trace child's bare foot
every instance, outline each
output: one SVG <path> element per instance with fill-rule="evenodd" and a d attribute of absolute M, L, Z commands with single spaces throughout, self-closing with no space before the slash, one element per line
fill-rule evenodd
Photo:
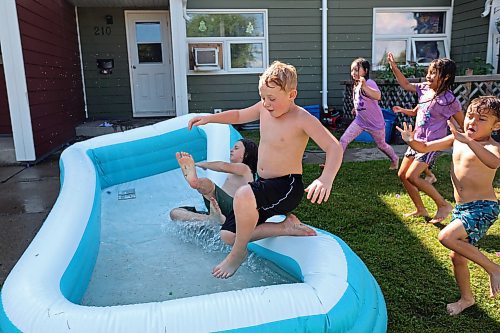
<path fill-rule="evenodd" d="M 226 258 L 213 269 L 212 275 L 217 278 L 226 279 L 232 276 L 244 261 L 248 252 L 245 250 L 240 253 L 234 250 L 234 247 Z"/>
<path fill-rule="evenodd" d="M 500 294 L 500 267 L 498 264 L 497 267 L 497 271 L 490 275 L 490 297 L 495 297 L 499 292 Z"/>
<path fill-rule="evenodd" d="M 290 214 L 282 223 L 283 223 L 285 230 L 285 235 L 296 236 L 313 236 L 317 235 L 315 230 L 300 222 L 300 221 L 294 214 Z"/>
<path fill-rule="evenodd" d="M 392 161 L 389 168 L 391 170 L 397 170 L 399 166 L 399 159 L 395 161 Z"/>
<path fill-rule="evenodd" d="M 209 220 L 214 223 L 217 223 L 222 225 L 225 222 L 226 218 L 222 213 L 217 201 L 214 197 L 210 197 L 210 207 Z"/>
<path fill-rule="evenodd" d="M 449 315 L 457 315 L 467 308 L 475 304 L 475 299 L 467 300 L 461 298 L 461 299 L 454 303 L 447 304 L 447 311 Z"/>
<path fill-rule="evenodd" d="M 403 215 L 405 218 L 412 217 L 422 217 L 426 218 L 429 217 L 428 213 L 425 209 L 421 210 L 416 209 L 418 210 L 408 213 L 407 213 Z"/>
<path fill-rule="evenodd" d="M 433 184 L 437 182 L 437 179 L 434 174 L 430 175 L 429 175 L 424 178 L 424 180 L 431 184 Z"/>
<path fill-rule="evenodd" d="M 188 182 L 189 184 L 193 189 L 197 189 L 198 183 L 198 178 L 196 172 L 194 161 L 192 157 L 189 153 L 181 152 L 177 152 L 176 155 L 178 162 L 184 176 Z"/>
<path fill-rule="evenodd" d="M 446 219 L 453 209 L 453 207 L 451 204 L 447 203 L 443 206 L 439 206 L 435 216 L 433 216 L 435 217 L 428 222 L 434 224 L 436 223 L 439 223 Z"/>

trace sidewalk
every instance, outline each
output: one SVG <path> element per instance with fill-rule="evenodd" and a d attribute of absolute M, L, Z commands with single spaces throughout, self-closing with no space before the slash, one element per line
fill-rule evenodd
<path fill-rule="evenodd" d="M 39 164 L 29 167 L 17 165 L 0 166 L 0 285 L 2 285 L 6 277 L 35 235 L 50 211 L 59 193 L 59 154 L 53 154 Z M 364 161 L 388 158 L 376 148 L 355 148 L 347 150 L 344 156 L 344 161 Z M 326 155 L 321 152 L 306 152 L 304 163 L 323 163 Z M 394 145 L 397 155 L 402 156 L 407 146 L 400 146 Z"/>

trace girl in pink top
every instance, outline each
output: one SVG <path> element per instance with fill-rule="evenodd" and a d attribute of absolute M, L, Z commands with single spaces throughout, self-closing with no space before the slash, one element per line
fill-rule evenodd
<path fill-rule="evenodd" d="M 409 115 L 416 115 L 414 140 L 425 142 L 442 138 L 447 135 L 447 121 L 451 116 L 457 121 L 462 129 L 464 117 L 460 103 L 450 90 L 455 80 L 456 65 L 453 60 L 446 58 L 435 59 L 430 63 L 426 77 L 427 82 L 415 84 L 411 84 L 400 71 L 394 60 L 393 54 L 389 52 L 387 58 L 389 64 L 398 82 L 403 89 L 412 92 L 417 92 L 419 102 L 416 112 L 403 112 Z M 452 205 L 443 198 L 433 185 L 420 177 L 421 173 L 428 167 L 433 164 L 439 152 L 419 153 L 409 147 L 401 164 L 398 174 L 411 199 L 416 207 L 416 211 L 404 215 L 405 217 L 414 216 L 428 217 L 428 213 L 418 191 L 422 191 L 434 200 L 438 209 L 434 217 L 429 222 L 436 223 L 443 221 L 453 209 Z"/>
<path fill-rule="evenodd" d="M 351 76 L 355 82 L 353 88 L 353 101 L 354 107 L 353 111 L 357 115 L 351 123 L 342 136 L 340 142 L 344 151 L 349 144 L 363 131 L 368 132 L 373 138 L 377 146 L 382 152 L 388 156 L 391 161 L 390 169 L 397 169 L 399 159 L 392 147 L 385 142 L 385 122 L 380 108 L 378 102 L 381 98 L 381 93 L 377 85 L 373 80 L 369 79 L 370 64 L 366 59 L 360 58 L 356 58 L 351 65 Z"/>

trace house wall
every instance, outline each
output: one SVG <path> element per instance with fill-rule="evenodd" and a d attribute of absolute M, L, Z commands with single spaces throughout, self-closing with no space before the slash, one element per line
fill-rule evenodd
<path fill-rule="evenodd" d="M 269 63 L 278 60 L 294 65 L 298 72 L 298 97 L 296 101 L 299 105 L 320 104 L 321 100 L 321 27 L 321 0 L 312 1 L 282 0 L 265 1 L 259 0 L 247 1 L 221 0 L 208 1 L 202 0 L 189 0 L 187 9 L 268 9 Z M 250 106 L 260 99 L 258 92 L 259 74 L 228 74 L 226 75 L 188 75 L 188 92 L 191 96 L 189 107 L 189 112 L 212 112 L 214 108 L 230 109 Z"/>
<path fill-rule="evenodd" d="M 80 65 L 74 8 L 64 1 L 51 1 L 17 0 L 17 9 L 30 107 L 30 111 L 36 155 L 38 159 L 75 137 L 75 126 L 83 121 L 84 117 L 83 94 L 80 71 Z"/>
<path fill-rule="evenodd" d="M 446 7 L 451 5 L 451 0 L 420 0 L 416 2 L 412 0 L 402 0 L 398 1 L 382 0 L 372 0 L 368 1 L 360 0 L 329 0 L 328 22 L 328 88 L 329 92 L 328 99 L 328 104 L 334 106 L 336 110 L 341 111 L 342 106 L 344 86 L 340 83 L 350 79 L 350 66 L 353 60 L 358 57 L 363 57 L 371 61 L 372 53 L 373 13 L 373 8 L 388 7 L 396 7 L 400 8 L 409 7 Z"/>
<path fill-rule="evenodd" d="M 484 61 L 486 57 L 488 42 L 489 24 L 490 16 L 482 18 L 480 14 L 484 11 L 484 1 L 472 0 L 455 0 L 455 4 L 453 16 L 453 21 L 451 45 L 451 58 L 455 60 L 459 68 L 464 69 L 468 67 L 473 67 L 473 62 L 474 58 L 478 57 Z"/>
<path fill-rule="evenodd" d="M 128 119 L 133 117 L 128 56 L 126 31 L 125 12 L 129 8 L 108 8 L 78 7 L 78 16 L 86 93 L 87 109 L 90 119 Z M 96 64 L 96 59 L 114 59 L 114 67 L 112 74 L 106 75 L 100 74 Z M 114 24 L 106 24 L 105 15 L 112 15 Z M 137 10 L 148 10 L 148 8 L 133 8 Z M 164 10 L 168 8 L 155 8 L 154 10 Z"/>
<path fill-rule="evenodd" d="M 254 9 L 268 9 L 269 47 L 269 61 L 279 60 L 295 65 L 299 74 L 299 93 L 295 103 L 300 105 L 321 104 L 321 9 L 321 1 L 287 0 L 236 2 L 229 0 L 217 0 L 208 2 L 203 0 L 189 0 L 188 9 Z M 395 1 L 387 0 L 328 0 L 328 104 L 334 106 L 338 111 L 342 109 L 343 86 L 341 82 L 350 79 L 350 63 L 357 57 L 372 58 L 372 39 L 373 7 L 395 7 Z M 212 112 L 214 108 L 230 109 L 248 106 L 258 101 L 258 75 L 252 74 L 242 75 L 216 75 L 188 76 L 188 91 L 191 95 L 189 106 L 190 112 Z M 451 6 L 451 0 L 420 0 L 417 7 Z M 413 0 L 399 0 L 396 7 L 413 7 L 417 6 Z"/>
<path fill-rule="evenodd" d="M 121 119 L 132 118 L 132 107 L 127 46 L 125 25 L 124 8 L 94 8 L 80 7 L 78 11 L 78 16 L 85 83 L 88 116 L 92 119 Z M 114 67 L 112 74 L 106 75 L 100 74 L 96 64 L 96 59 L 114 59 Z M 112 15 L 114 24 L 107 25 L 105 15 Z"/>
<path fill-rule="evenodd" d="M 0 135 L 7 135 L 12 134 L 11 122 L 9 110 L 5 78 L 3 64 L 0 63 Z"/>

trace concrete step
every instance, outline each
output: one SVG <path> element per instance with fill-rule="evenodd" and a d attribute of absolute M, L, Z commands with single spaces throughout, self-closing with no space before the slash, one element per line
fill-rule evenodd
<path fill-rule="evenodd" d="M 16 161 L 15 151 L 14 147 L 13 138 L 11 137 L 0 137 L 0 165 L 2 166 L 17 165 L 21 164 L 20 162 Z"/>

